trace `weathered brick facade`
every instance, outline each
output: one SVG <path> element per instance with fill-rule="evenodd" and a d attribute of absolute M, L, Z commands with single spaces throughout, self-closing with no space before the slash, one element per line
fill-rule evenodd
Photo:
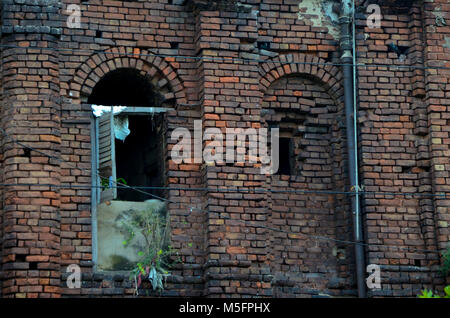
<path fill-rule="evenodd" d="M 92 156 L 91 150 L 92 114 L 88 100 L 97 84 L 107 73 L 125 68 L 137 69 L 162 97 L 163 106 L 171 109 L 164 115 L 166 148 L 165 172 L 172 244 L 182 260 L 173 270 L 162 296 L 309 297 L 324 294 L 335 296 L 356 296 L 354 248 L 349 194 L 343 83 L 339 47 L 339 26 L 332 8 L 340 1 L 298 0 L 185 1 L 167 0 L 112 1 L 100 0 L 2 0 L 1 11 L 1 150 L 1 184 L 37 184 L 2 187 L 0 222 L 1 297 L 133 296 L 134 284 L 125 274 L 95 271 L 95 218 L 91 206 Z M 381 265 L 382 290 L 367 291 L 369 296 L 414 296 L 423 288 L 441 289 L 446 281 L 437 274 L 441 259 L 438 253 L 446 249 L 450 240 L 450 5 L 447 0 L 399 1 L 377 1 L 382 7 L 381 28 L 368 28 L 366 8 L 370 1 L 357 1 L 356 42 L 358 65 L 357 84 L 360 182 L 363 187 L 362 205 L 366 263 Z M 176 127 L 194 128 L 194 120 L 202 120 L 204 128 L 254 128 L 278 126 L 281 138 L 289 138 L 295 159 L 289 175 L 261 175 L 259 165 L 250 162 L 218 165 L 173 163 L 168 154 L 176 142 L 170 140 L 170 134 Z M 66 267 L 77 263 L 82 269 L 82 289 L 66 288 Z M 81 5 L 81 27 L 68 28 L 66 7 L 71 4 Z M 404 50 L 404 55 L 391 51 L 390 42 Z M 232 189 L 220 192 L 217 187 Z"/>

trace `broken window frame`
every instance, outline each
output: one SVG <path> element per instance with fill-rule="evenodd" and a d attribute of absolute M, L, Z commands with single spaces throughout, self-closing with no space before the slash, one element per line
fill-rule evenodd
<path fill-rule="evenodd" d="M 97 205 L 107 201 L 117 199 L 117 184 L 115 147 L 114 120 L 114 116 L 123 115 L 135 115 L 150 116 L 157 114 L 165 113 L 170 110 L 170 108 L 158 107 L 131 107 L 125 106 L 120 112 L 114 113 L 113 111 L 113 107 L 123 107 L 121 106 L 111 106 L 111 110 L 98 117 L 94 116 L 93 121 L 94 128 L 92 141 L 93 143 L 93 169 L 96 173 L 92 177 L 95 182 L 94 188 L 96 192 L 95 198 L 92 202 Z M 102 162 L 100 162 L 102 153 L 101 152 L 101 142 L 103 142 L 104 147 L 110 146 L 110 155 L 111 159 L 109 167 L 111 171 L 109 178 L 109 188 L 104 190 L 102 188 L 102 177 L 105 177 L 101 170 L 107 170 L 108 166 L 101 167 Z M 109 126 L 109 129 L 100 132 L 101 126 L 105 126 Z M 108 138 L 108 143 L 105 144 L 106 141 L 100 141 L 101 137 Z M 101 136 L 101 133 L 105 133 L 109 130 L 109 135 Z M 103 155 L 106 163 L 108 157 Z M 108 123 L 102 125 L 102 121 Z"/>

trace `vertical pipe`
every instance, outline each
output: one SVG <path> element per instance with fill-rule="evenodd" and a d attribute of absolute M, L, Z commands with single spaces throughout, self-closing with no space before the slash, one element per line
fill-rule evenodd
<path fill-rule="evenodd" d="M 98 122 L 92 114 L 90 119 L 91 125 L 90 129 L 91 131 L 91 172 L 91 184 L 92 188 L 91 193 L 91 216 L 92 224 L 91 222 L 92 230 L 92 258 L 94 272 L 97 268 L 98 252 L 98 244 L 97 217 L 97 208 L 99 195 L 98 178 L 97 174 L 98 170 L 97 162 L 98 154 Z"/>
<path fill-rule="evenodd" d="M 349 178 L 351 189 L 356 193 L 352 196 L 351 203 L 353 222 L 354 240 L 358 243 L 362 243 L 362 226 L 359 205 L 358 159 L 357 154 L 357 129 L 356 106 L 356 92 L 355 87 L 356 83 L 355 60 L 354 31 L 354 4 L 353 0 L 342 0 L 340 21 L 341 29 L 341 35 L 340 44 L 342 53 L 341 60 L 343 65 L 344 85 L 344 96 L 346 120 L 346 131 L 348 155 L 349 174 Z M 357 279 L 358 296 L 362 299 L 366 297 L 364 262 L 364 249 L 362 244 L 355 244 L 356 279 Z"/>

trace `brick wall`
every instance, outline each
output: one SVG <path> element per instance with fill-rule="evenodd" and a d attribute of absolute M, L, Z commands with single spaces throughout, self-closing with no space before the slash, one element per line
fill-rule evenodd
<path fill-rule="evenodd" d="M 429 42 L 423 39 L 424 17 L 426 9 L 418 2 L 401 10 L 383 15 L 382 25 L 381 29 L 368 29 L 364 16 L 359 20 L 360 35 L 357 42 L 359 62 L 364 63 L 398 65 L 400 68 L 372 67 L 359 68 L 359 86 L 361 143 L 362 163 L 361 175 L 366 191 L 417 193 L 423 196 L 387 195 L 367 195 L 365 199 L 365 214 L 368 243 L 399 245 L 411 248 L 402 250 L 389 250 L 374 246 L 368 248 L 368 262 L 385 265 L 383 279 L 389 287 L 387 291 L 373 292 L 377 295 L 412 296 L 417 295 L 417 282 L 430 286 L 442 283 L 442 279 L 435 277 L 430 272 L 436 271 L 439 260 L 438 254 L 434 253 L 415 252 L 415 250 L 441 250 L 448 241 L 445 237 L 439 245 L 436 235 L 445 224 L 439 223 L 442 216 L 436 215 L 434 205 L 442 200 L 423 195 L 447 191 L 435 187 L 436 174 L 433 170 L 433 156 L 430 121 L 434 116 L 427 111 L 430 95 L 425 89 L 426 78 L 437 71 L 422 69 L 426 65 L 438 66 L 435 63 L 425 64 L 424 55 L 428 49 Z M 404 57 L 388 48 L 390 43 L 405 48 Z M 444 12 L 446 7 L 436 3 Z M 438 100 L 445 105 L 445 100 Z M 414 267 L 421 271 L 416 273 Z"/>
<path fill-rule="evenodd" d="M 0 258 L 3 259 L 3 213 L 0 213 Z M 3 284 L 3 262 L 1 262 L 0 265 L 0 297 L 2 296 Z M 1 171 L 0 172 L 0 182 L 4 183 L 3 182 L 3 156 L 2 154 L 0 161 L 0 167 Z M 3 81 L 0 81 L 0 99 L 1 101 L 4 94 L 3 87 Z M 0 6 L 0 25 L 3 25 L 3 6 Z M 3 210 L 3 189 L 0 190 L 1 195 L 1 199 L 0 208 L 2 212 Z M 1 148 L 0 153 L 4 154 L 3 153 L 3 148 Z M 3 145 L 3 142 L 0 144 Z M 2 76 L 3 78 L 3 73 Z M 3 140 L 3 135 L 2 138 Z"/>
<path fill-rule="evenodd" d="M 449 69 L 440 69 L 438 70 L 428 70 L 425 74 L 425 89 L 427 94 L 425 98 L 427 110 L 430 140 L 431 163 L 432 187 L 434 192 L 448 192 L 450 183 L 449 172 L 449 146 L 450 142 L 449 125 L 449 83 L 448 79 L 449 73 Z M 425 36 L 426 41 L 425 54 L 425 61 L 430 65 L 445 67 L 449 67 L 450 48 L 449 47 L 450 30 L 447 25 L 442 21 L 447 21 L 450 8 L 449 4 L 444 1 L 437 1 L 433 3 L 424 3 L 423 12 L 424 27 L 426 31 Z M 441 197 L 434 200 L 433 205 L 435 213 L 436 240 L 438 250 L 443 251 L 447 248 L 450 236 L 449 225 L 449 212 L 450 206 L 448 198 Z M 449 283 L 447 276 L 447 284 Z"/>
<path fill-rule="evenodd" d="M 274 286 L 280 285 L 277 296 L 287 296 L 298 293 L 307 294 L 319 290 L 335 295 L 351 294 L 352 278 L 348 273 L 354 261 L 351 246 L 341 245 L 335 242 L 315 240 L 310 236 L 322 236 L 342 240 L 352 240 L 351 225 L 351 217 L 348 212 L 349 203 L 347 198 L 331 191 L 345 191 L 345 169 L 342 165 L 345 151 L 342 135 L 343 106 L 342 101 L 328 92 L 326 83 L 317 78 L 313 79 L 305 78 L 300 75 L 282 77 L 271 84 L 265 93 L 263 107 L 271 110 L 264 118 L 266 122 L 279 123 L 280 135 L 292 138 L 294 147 L 293 151 L 297 159 L 292 176 L 272 176 L 268 182 L 274 193 L 266 194 L 270 203 L 269 208 L 270 224 L 285 232 L 274 232 L 271 236 L 271 258 L 272 272 L 276 279 Z M 311 76 L 315 72 L 304 70 Z M 311 193 L 320 190 L 323 194 Z"/>
<path fill-rule="evenodd" d="M 43 53 L 27 49 L 13 50 L 5 49 L 3 53 L 3 71 L 9 75 L 3 77 L 6 90 L 3 97 L 2 118 L 3 130 L 18 142 L 25 143 L 36 149 L 30 152 L 25 150 L 9 138 L 3 138 L 4 159 L 3 172 L 4 183 L 16 183 L 37 184 L 36 186 L 23 186 L 9 187 L 4 190 L 3 223 L 3 291 L 5 296 L 12 295 L 19 297 L 55 297 L 59 295 L 60 275 L 59 261 L 60 257 L 60 211 L 59 190 L 38 184 L 60 184 L 60 169 L 59 162 L 61 138 L 60 133 L 59 104 L 59 73 L 57 52 L 49 50 Z M 50 34 L 15 34 L 13 38 L 9 38 L 14 44 L 32 42 L 45 47 L 55 47 L 56 43 L 54 36 Z M 49 153 L 52 157 L 43 156 L 41 152 Z"/>
<path fill-rule="evenodd" d="M 95 272 L 95 235 L 91 202 L 91 116 L 87 100 L 96 84 L 108 72 L 126 67 L 138 69 L 166 99 L 164 106 L 174 108 L 166 114 L 166 167 L 172 244 L 182 259 L 169 276 L 164 296 L 317 296 L 320 292 L 335 296 L 355 295 L 353 245 L 338 242 L 352 240 L 352 222 L 348 196 L 341 193 L 348 190 L 341 67 L 324 64 L 339 63 L 338 33 L 335 14 L 312 11 L 323 2 L 310 0 L 182 1 L 155 0 L 130 2 L 93 0 L 81 3 L 81 28 L 67 28 L 65 8 L 74 1 L 50 1 L 4 0 L 1 44 L 15 46 L 2 49 L 2 128 L 16 140 L 57 157 L 52 160 L 35 151 L 28 152 L 8 138 L 2 138 L 1 179 L 5 183 L 60 184 L 86 186 L 82 188 L 33 186 L 5 188 L 2 192 L 2 295 L 14 297 L 133 296 L 133 282 L 124 274 Z M 449 14 L 448 3 L 439 0 L 411 5 L 393 14 L 384 14 L 381 29 L 367 29 L 364 8 L 357 12 L 358 63 L 420 66 L 416 68 L 359 67 L 358 74 L 361 185 L 368 191 L 432 194 L 449 191 L 448 70 L 422 70 L 424 65 L 449 67 L 449 28 L 438 24 L 436 15 Z M 449 200 L 421 196 L 366 194 L 362 203 L 366 242 L 366 263 L 381 264 L 383 289 L 369 296 L 413 296 L 423 287 L 442 288 L 443 281 L 435 275 L 440 260 L 436 253 L 414 252 L 414 249 L 443 251 L 449 239 Z M 176 164 L 169 159 L 171 131 L 178 127 L 187 127 L 193 134 L 194 120 L 202 120 L 204 128 L 257 128 L 279 125 L 283 137 L 292 138 L 295 175 L 261 175 L 256 164 Z M 82 266 L 82 289 L 66 289 L 67 265 Z M 409 48 L 401 59 L 387 47 L 390 42 Z M 411 247 L 410 251 L 388 249 L 381 244 Z M 236 189 L 226 192 L 214 190 L 218 185 Z M 394 4 L 388 2 L 382 12 L 392 12 Z M 316 236 L 325 236 L 332 240 L 319 240 Z M 326 7 L 335 2 L 323 1 Z M 28 45 L 42 49 L 25 49 Z"/>

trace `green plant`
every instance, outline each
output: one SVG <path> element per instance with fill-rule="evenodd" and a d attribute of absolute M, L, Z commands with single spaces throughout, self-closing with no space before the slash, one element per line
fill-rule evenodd
<path fill-rule="evenodd" d="M 102 191 L 103 191 L 110 188 L 110 183 L 108 179 L 106 178 L 101 178 L 101 183 Z M 127 183 L 125 179 L 121 178 L 117 178 L 116 181 L 116 183 L 120 184 L 127 185 Z"/>
<path fill-rule="evenodd" d="M 160 213 L 160 205 L 156 204 L 149 209 L 142 211 L 130 211 L 122 215 L 119 223 L 119 227 L 126 232 L 126 238 L 123 242 L 124 246 L 128 246 L 137 239 L 138 233 L 144 238 L 145 245 L 142 251 L 138 252 L 138 261 L 135 267 L 130 273 L 130 279 L 134 279 L 136 283 L 136 290 L 140 287 L 143 281 L 147 280 L 151 283 L 153 290 L 163 290 L 164 286 L 163 282 L 169 274 L 168 268 L 170 268 L 170 257 L 173 253 L 172 247 L 169 244 L 169 218 Z"/>
<path fill-rule="evenodd" d="M 442 297 L 436 294 L 432 294 L 434 293 L 430 290 L 425 289 L 420 292 L 422 293 L 416 296 L 419 298 L 450 298 L 450 285 L 444 288 L 445 296 Z"/>
<path fill-rule="evenodd" d="M 433 292 L 430 290 L 425 289 L 420 292 L 422 293 L 417 296 L 419 298 L 441 298 L 437 295 L 433 295 Z"/>
<path fill-rule="evenodd" d="M 450 273 L 450 248 L 449 248 L 443 253 L 442 258 L 443 256 L 443 263 L 440 269 L 441 274 L 445 277 L 449 275 Z"/>

